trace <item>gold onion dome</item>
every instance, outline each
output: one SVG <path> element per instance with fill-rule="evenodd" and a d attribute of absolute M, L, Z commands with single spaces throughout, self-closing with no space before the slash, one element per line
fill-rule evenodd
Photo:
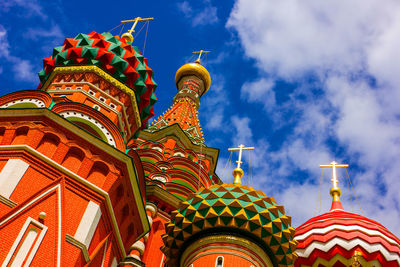
<path fill-rule="evenodd" d="M 171 266 L 178 266 L 180 258 L 185 248 L 195 240 L 194 236 L 206 235 L 220 233 L 224 233 L 228 229 L 230 234 L 244 235 L 260 244 L 264 251 L 268 254 L 275 266 L 292 266 L 297 257 L 295 250 L 298 243 L 294 240 L 295 229 L 291 225 L 291 218 L 285 214 L 283 206 L 277 204 L 273 197 L 267 197 L 263 192 L 244 185 L 230 183 L 230 184 L 213 185 L 207 188 L 202 188 L 198 192 L 188 196 L 187 200 L 181 203 L 179 208 L 171 213 L 171 221 L 166 223 L 166 233 L 162 237 L 164 244 L 161 249 L 167 257 L 167 263 Z"/>
<path fill-rule="evenodd" d="M 204 92 L 200 95 L 204 95 L 207 92 L 210 87 L 211 83 L 211 78 L 209 73 L 206 68 L 201 65 L 200 60 L 197 60 L 193 63 L 188 63 L 180 67 L 177 71 L 175 77 L 175 83 L 177 87 L 179 82 L 183 76 L 187 76 L 192 75 L 196 76 L 203 81 L 204 85 Z"/>

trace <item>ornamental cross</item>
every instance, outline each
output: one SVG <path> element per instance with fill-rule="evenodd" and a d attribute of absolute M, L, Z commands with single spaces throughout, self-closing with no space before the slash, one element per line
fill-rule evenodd
<path fill-rule="evenodd" d="M 200 50 L 201 51 L 196 51 L 192 52 L 195 54 L 199 54 L 198 59 L 196 61 L 200 62 L 201 57 L 203 53 L 209 53 L 210 51 Z"/>
<path fill-rule="evenodd" d="M 343 167 L 345 168 L 349 166 L 350 165 L 344 164 L 338 164 L 334 161 L 329 165 L 320 165 L 321 168 L 332 168 L 332 178 L 331 180 L 333 184 L 333 188 L 337 188 L 338 181 L 337 177 L 337 173 L 336 168 L 339 167 Z"/>
<path fill-rule="evenodd" d="M 134 30 L 136 26 L 139 21 L 147 21 L 154 20 L 154 18 L 153 17 L 149 18 L 145 18 L 137 17 L 135 19 L 131 20 L 125 20 L 121 21 L 122 24 L 127 23 L 129 23 L 134 22 L 134 23 L 129 31 L 127 32 L 131 34 L 135 32 L 135 30 Z"/>
<path fill-rule="evenodd" d="M 241 161 L 242 155 L 242 151 L 245 150 L 254 150 L 254 147 L 247 147 L 247 148 L 243 145 L 242 144 L 237 148 L 228 148 L 228 151 L 239 151 L 239 156 L 238 161 L 235 162 L 239 165 L 237 165 L 237 168 L 240 169 L 240 165 L 244 162 Z"/>

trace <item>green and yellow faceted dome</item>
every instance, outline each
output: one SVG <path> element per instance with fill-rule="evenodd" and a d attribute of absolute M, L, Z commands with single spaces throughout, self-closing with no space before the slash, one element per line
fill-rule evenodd
<path fill-rule="evenodd" d="M 209 232 L 216 233 L 219 229 L 222 231 L 232 231 L 247 235 L 252 238 L 257 240 L 267 252 L 275 266 L 288 266 L 293 265 L 297 255 L 295 252 L 297 242 L 293 239 L 295 230 L 291 225 L 291 218 L 285 214 L 283 206 L 277 204 L 273 197 L 267 197 L 262 191 L 256 191 L 252 188 L 244 185 L 236 184 L 224 184 L 220 185 L 213 185 L 189 196 L 187 200 L 182 202 L 178 210 L 172 212 L 170 222 L 166 224 L 166 233 L 162 237 L 164 245 L 161 249 L 166 255 L 169 266 L 177 266 L 179 258 L 185 247 L 189 246 L 188 241 L 192 236 Z"/>

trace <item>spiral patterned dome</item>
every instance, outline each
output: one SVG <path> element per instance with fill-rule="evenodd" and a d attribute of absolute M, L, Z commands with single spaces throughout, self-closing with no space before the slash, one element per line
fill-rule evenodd
<path fill-rule="evenodd" d="M 331 211 L 316 217 L 312 218 L 296 229 L 295 239 L 299 242 L 296 251 L 299 256 L 294 266 L 353 266 L 354 263 L 354 256 L 358 255 L 359 264 L 354 266 L 376 266 L 394 267 L 400 266 L 400 240 L 390 232 L 383 226 L 377 222 L 359 215 L 344 211 L 340 202 L 332 205 Z"/>
<path fill-rule="evenodd" d="M 74 38 L 66 38 L 63 45 L 53 49 L 53 55 L 43 60 L 43 69 L 39 73 L 40 82 L 39 89 L 44 85 L 54 68 L 64 66 L 93 65 L 97 66 L 118 80 L 131 88 L 135 93 L 142 121 L 142 128 L 146 126 L 148 119 L 154 115 L 153 106 L 157 100 L 154 93 L 157 86 L 153 79 L 153 73 L 152 69 L 148 67 L 148 60 L 141 55 L 137 47 L 133 46 L 124 39 L 107 32 L 100 34 L 94 31 L 89 34 L 80 33 Z"/>
<path fill-rule="evenodd" d="M 166 255 L 169 266 L 176 266 L 183 249 L 187 244 L 189 238 L 197 234 L 217 233 L 219 231 L 223 231 L 229 228 L 229 232 L 236 231 L 249 236 L 258 240 L 267 251 L 273 262 L 278 266 L 285 266 L 292 265 L 297 257 L 295 252 L 296 246 L 296 242 L 293 238 L 295 229 L 291 226 L 291 218 L 285 214 L 283 206 L 277 204 L 273 197 L 267 197 L 262 191 L 256 191 L 252 188 L 244 185 L 234 184 L 224 184 L 220 185 L 213 185 L 207 188 L 200 189 L 198 193 L 192 194 L 186 201 L 182 202 L 178 210 L 172 212 L 170 222 L 166 224 L 166 233 L 162 237 L 164 245 L 161 249 Z"/>

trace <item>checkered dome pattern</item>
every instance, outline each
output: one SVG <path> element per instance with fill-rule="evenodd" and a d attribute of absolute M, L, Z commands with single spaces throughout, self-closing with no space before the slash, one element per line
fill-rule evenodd
<path fill-rule="evenodd" d="M 223 184 L 221 185 L 214 185 L 189 196 L 187 201 L 182 202 L 178 210 L 172 212 L 171 221 L 166 224 L 166 233 L 162 237 L 164 245 L 161 249 L 166 254 L 168 263 L 173 267 L 177 264 L 176 260 L 181 252 L 180 250 L 187 239 L 197 233 L 220 227 L 227 228 L 233 228 L 248 232 L 257 237 L 268 247 L 274 256 L 278 266 L 284 266 L 293 265 L 297 256 L 295 252 L 297 242 L 293 239 L 295 230 L 291 225 L 291 218 L 284 214 L 284 210 L 283 206 L 277 204 L 273 197 L 267 197 L 262 191 L 255 191 L 252 187 L 230 184 Z"/>
<path fill-rule="evenodd" d="M 53 49 L 53 55 L 44 59 L 43 64 L 44 68 L 39 73 L 40 82 L 39 89 L 43 86 L 51 74 L 55 67 L 85 65 L 93 65 L 97 66 L 105 71 L 116 79 L 133 89 L 137 99 L 142 121 L 142 127 L 146 127 L 148 119 L 154 115 L 153 106 L 157 100 L 154 92 L 157 86 L 153 79 L 153 71 L 148 66 L 148 61 L 140 53 L 137 47 L 133 46 L 125 41 L 124 39 L 107 32 L 100 34 L 93 31 L 89 35 L 80 33 L 74 38 L 67 38 L 62 46 L 57 47 Z"/>

